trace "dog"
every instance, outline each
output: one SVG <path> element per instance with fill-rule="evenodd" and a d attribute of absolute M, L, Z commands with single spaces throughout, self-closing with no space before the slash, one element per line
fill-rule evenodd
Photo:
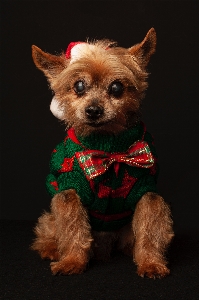
<path fill-rule="evenodd" d="M 155 52 L 156 44 L 156 30 L 152 27 L 148 32 L 143 41 L 127 49 L 118 46 L 115 42 L 108 40 L 101 40 L 70 43 L 66 52 L 59 55 L 52 55 L 43 51 L 36 46 L 32 45 L 32 54 L 35 65 L 44 73 L 47 78 L 54 95 L 50 108 L 53 114 L 65 124 L 67 133 L 63 141 L 53 150 L 50 165 L 50 173 L 47 177 L 46 186 L 52 197 L 50 212 L 46 212 L 39 218 L 34 230 L 36 237 L 32 245 L 32 249 L 38 251 L 41 257 L 52 260 L 50 265 L 53 274 L 79 274 L 86 270 L 89 260 L 93 258 L 107 260 L 111 257 L 112 250 L 116 248 L 131 256 L 137 266 L 138 275 L 153 278 L 161 278 L 171 273 L 167 266 L 166 251 L 174 235 L 170 208 L 156 190 L 156 183 L 158 172 L 157 154 L 155 150 L 153 138 L 141 120 L 141 104 L 148 86 L 147 79 L 148 75 L 147 66 L 151 56 Z"/>

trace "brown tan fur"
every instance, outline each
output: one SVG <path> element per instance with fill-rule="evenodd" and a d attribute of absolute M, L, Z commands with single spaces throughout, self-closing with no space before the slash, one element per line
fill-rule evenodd
<path fill-rule="evenodd" d="M 105 40 L 93 42 L 97 50 L 86 54 L 72 64 L 65 58 L 64 54 L 57 56 L 46 53 L 37 47 L 33 46 L 33 59 L 37 67 L 43 71 L 47 78 L 59 104 L 64 110 L 64 121 L 67 129 L 73 127 L 78 135 L 88 135 L 94 131 L 104 134 L 112 133 L 116 134 L 134 125 L 140 118 L 140 108 L 147 86 L 147 78 L 148 74 L 146 68 L 151 55 L 155 52 L 156 42 L 156 33 L 152 27 L 142 42 L 128 49 L 116 47 L 111 41 Z M 48 258 L 52 260 L 51 269 L 54 274 L 59 273 L 65 274 L 80 273 L 86 269 L 89 259 L 93 257 L 106 260 L 108 259 L 114 246 L 132 256 L 137 266 L 137 271 L 140 276 L 147 276 L 151 278 L 163 277 L 169 274 L 165 252 L 173 236 L 171 215 L 169 207 L 158 194 L 148 193 L 143 196 L 138 203 L 131 223 L 116 232 L 94 232 L 90 226 L 88 215 L 75 190 L 67 190 L 56 195 L 52 200 L 50 213 L 44 213 L 39 219 L 35 229 L 36 238 L 31 248 L 38 251 L 42 258 Z M 94 104 L 99 105 L 104 108 L 104 115 L 99 119 L 101 123 L 94 127 L 89 125 L 85 117 L 85 107 Z M 124 86 L 124 91 L 119 101 L 108 93 L 108 88 L 113 80 L 120 80 Z M 82 96 L 78 96 L 74 90 L 74 83 L 81 79 L 87 83 L 86 93 Z"/>

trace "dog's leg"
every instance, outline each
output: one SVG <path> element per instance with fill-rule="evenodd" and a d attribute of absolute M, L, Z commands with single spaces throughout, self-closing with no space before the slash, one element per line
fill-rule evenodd
<path fill-rule="evenodd" d="M 51 207 L 52 213 L 55 217 L 56 237 L 60 259 L 58 262 L 51 262 L 51 269 L 53 274 L 60 273 L 64 274 L 81 273 L 85 270 L 89 258 L 92 240 L 91 233 L 91 229 L 88 220 L 87 213 L 75 191 L 76 190 L 67 190 L 56 195 L 52 200 Z"/>
<path fill-rule="evenodd" d="M 146 193 L 137 204 L 133 220 L 133 228 L 135 237 L 134 256 L 134 260 L 138 267 L 137 271 L 140 276 L 147 276 L 151 278 L 159 277 L 160 278 L 165 276 L 169 274 L 169 270 L 166 266 L 167 263 L 164 256 L 165 251 L 171 240 L 173 236 L 172 226 L 172 222 L 169 208 L 162 198 L 158 194 L 152 193 Z"/>
<path fill-rule="evenodd" d="M 48 258 L 52 260 L 58 260 L 59 255 L 57 249 L 57 244 L 55 238 L 55 221 L 54 216 L 50 213 L 45 212 L 38 220 L 38 222 L 34 230 L 35 234 L 36 234 L 36 238 L 31 247 L 32 250 L 34 250 L 38 251 L 41 257 L 44 258 Z"/>

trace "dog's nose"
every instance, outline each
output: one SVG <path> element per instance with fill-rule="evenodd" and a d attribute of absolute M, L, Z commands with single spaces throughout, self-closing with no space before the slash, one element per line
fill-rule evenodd
<path fill-rule="evenodd" d="M 94 120 L 98 119 L 103 113 L 104 111 L 103 107 L 98 105 L 97 106 L 91 105 L 93 106 L 90 106 L 86 108 L 85 107 L 85 111 L 87 118 Z"/>

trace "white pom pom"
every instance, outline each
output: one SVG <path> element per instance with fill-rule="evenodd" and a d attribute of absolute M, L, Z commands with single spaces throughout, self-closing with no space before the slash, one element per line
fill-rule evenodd
<path fill-rule="evenodd" d="M 63 120 L 64 119 L 64 115 L 63 110 L 60 106 L 59 103 L 55 97 L 53 97 L 53 98 L 50 105 L 50 109 L 53 115 L 57 118 L 61 120 Z"/>
<path fill-rule="evenodd" d="M 74 63 L 73 62 L 88 54 L 89 54 L 92 50 L 94 53 L 96 46 L 88 44 L 89 43 L 80 43 L 82 44 L 78 44 L 74 46 L 71 50 L 71 58 L 70 63 Z"/>

